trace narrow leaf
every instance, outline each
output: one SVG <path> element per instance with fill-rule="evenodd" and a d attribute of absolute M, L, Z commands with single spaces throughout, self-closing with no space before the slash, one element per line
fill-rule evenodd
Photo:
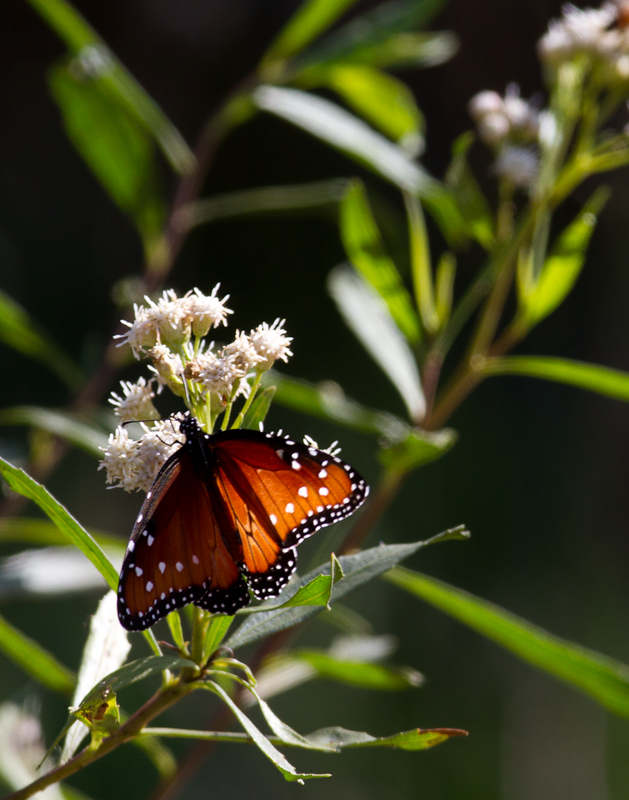
<path fill-rule="evenodd" d="M 108 83 L 78 76 L 71 65 L 64 62 L 53 67 L 49 74 L 50 87 L 54 98 L 61 110 L 68 135 L 77 150 L 116 204 L 131 217 L 147 246 L 156 241 L 163 224 L 165 207 L 160 186 L 151 138 L 145 128 L 112 91 Z"/>
<path fill-rule="evenodd" d="M 373 67 L 365 65 L 336 63 L 320 73 L 320 82 L 333 90 L 356 112 L 386 136 L 396 142 L 411 156 L 417 156 L 423 148 L 424 143 L 423 136 L 424 120 L 412 93 L 405 83 L 394 77 Z"/>
<path fill-rule="evenodd" d="M 424 431 L 420 429 L 411 430 L 403 440 L 382 447 L 378 453 L 378 458 L 381 464 L 391 473 L 404 474 L 433 461 L 446 454 L 456 443 L 458 436 L 454 429 L 444 429 L 434 432 Z"/>
<path fill-rule="evenodd" d="M 233 621 L 234 617 L 226 615 L 213 615 L 207 630 L 203 648 L 204 655 L 206 659 L 210 658 L 220 645 Z"/>
<path fill-rule="evenodd" d="M 427 545 L 454 538 L 460 539 L 470 535 L 461 526 L 444 532 L 428 540 L 405 545 L 380 545 L 353 555 L 339 557 L 345 578 L 333 587 L 331 602 L 335 603 L 350 592 L 383 573 Z M 295 625 L 319 612 L 322 607 L 312 606 L 300 606 L 302 607 L 273 610 L 247 618 L 226 642 L 226 646 L 233 649 L 258 640 L 272 633 Z M 324 564 L 290 584 L 284 591 L 287 600 L 303 586 L 311 582 L 317 575 L 330 575 L 330 564 Z"/>
<path fill-rule="evenodd" d="M 444 327 L 449 320 L 452 307 L 454 292 L 454 282 L 456 271 L 456 258 L 453 253 L 448 251 L 443 253 L 437 265 L 435 283 L 435 304 L 440 328 Z"/>
<path fill-rule="evenodd" d="M 490 358 L 479 364 L 479 371 L 486 375 L 520 375 L 559 382 L 602 394 L 623 401 L 629 401 L 629 374 L 614 369 L 561 358 L 541 356 L 509 356 L 511 357 Z"/>
<path fill-rule="evenodd" d="M 118 582 L 117 572 L 110 561 L 93 538 L 43 486 L 35 481 L 22 470 L 0 458 L 0 473 L 12 490 L 36 503 L 68 538 L 75 545 L 79 548 L 96 567 L 104 578 L 111 589 L 117 590 Z"/>
<path fill-rule="evenodd" d="M 103 576 L 110 588 L 116 591 L 118 584 L 118 575 L 111 562 L 93 538 L 43 486 L 35 481 L 22 470 L 0 458 L 0 473 L 12 490 L 36 503 L 68 538 L 70 542 L 78 547 L 96 567 Z"/>
<path fill-rule="evenodd" d="M 416 303 L 420 313 L 424 329 L 431 335 L 439 329 L 439 319 L 435 305 L 432 271 L 428 236 L 421 206 L 417 198 L 405 192 L 404 196 L 409 229 L 410 249 L 410 259 Z"/>
<path fill-rule="evenodd" d="M 66 0 L 29 0 L 31 5 L 66 44 L 70 52 L 76 56 L 77 68 L 92 75 L 112 89 L 122 105 L 144 125 L 155 138 L 172 167 L 181 174 L 189 172 L 194 166 L 194 156 L 181 135 L 159 107 L 135 80 L 81 15 Z"/>
<path fill-rule="evenodd" d="M 184 647 L 185 643 L 181 621 L 179 614 L 175 609 L 174 611 L 167 615 L 166 619 L 174 642 L 181 651 Z"/>
<path fill-rule="evenodd" d="M 6 517 L 0 520 L 0 542 L 10 542 L 25 543 L 44 546 L 58 546 L 67 544 L 67 539 L 57 526 L 45 519 L 21 517 Z M 118 548 L 123 549 L 124 545 L 118 537 L 98 531 L 89 531 L 101 548 L 114 550 Z"/>
<path fill-rule="evenodd" d="M 274 400 L 284 406 L 310 415 L 327 419 L 353 429 L 392 440 L 404 439 L 411 427 L 405 421 L 389 413 L 364 407 L 346 396 L 339 385 L 330 381 L 314 384 L 307 381 L 283 375 L 271 369 L 265 376 L 265 381 L 275 386 L 276 390 Z"/>
<path fill-rule="evenodd" d="M 328 289 L 346 322 L 366 349 L 389 378 L 401 396 L 413 421 L 420 422 L 425 414 L 426 406 L 417 365 L 408 343 L 393 320 L 386 305 L 379 295 L 353 270 L 344 265 L 331 272 L 328 281 Z"/>
<path fill-rule="evenodd" d="M 267 387 L 255 399 L 245 416 L 242 424 L 242 428 L 253 430 L 259 430 L 260 423 L 263 423 L 270 408 L 275 392 L 275 387 Z"/>
<path fill-rule="evenodd" d="M 357 0 L 306 0 L 276 38 L 265 55 L 262 62 L 263 67 L 276 61 L 280 61 L 296 55 L 318 36 L 331 26 Z"/>
<path fill-rule="evenodd" d="M 421 337 L 419 321 L 410 296 L 405 287 L 394 263 L 387 254 L 378 228 L 370 207 L 362 182 L 355 180 L 351 185 L 340 207 L 340 230 L 343 243 L 349 259 L 360 274 L 378 293 L 386 303 L 391 314 L 397 325 L 406 338 L 413 344 L 419 343 Z"/>
<path fill-rule="evenodd" d="M 446 175 L 446 182 L 451 189 L 465 225 L 468 235 L 476 240 L 486 249 L 491 248 L 494 238 L 494 226 L 490 206 L 474 176 L 468 164 L 467 154 L 474 141 L 474 136 L 470 131 L 461 135 L 455 142 L 452 149 L 452 159 Z"/>
<path fill-rule="evenodd" d="M 533 290 L 523 298 L 521 311 L 528 327 L 533 326 L 554 311 L 563 301 L 572 289 L 585 262 L 586 252 L 597 221 L 597 216 L 609 198 L 610 192 L 606 187 L 600 187 L 593 195 L 577 217 L 557 238 L 548 257 L 544 262 L 540 276 Z"/>
<path fill-rule="evenodd" d="M 441 186 L 401 148 L 378 133 L 361 120 L 332 102 L 301 90 L 264 85 L 255 90 L 253 98 L 259 108 L 275 114 L 305 130 L 360 162 L 404 190 L 426 197 L 438 194 Z"/>
<path fill-rule="evenodd" d="M 246 733 L 250 736 L 254 743 L 262 752 L 278 769 L 287 781 L 296 781 L 303 783 L 303 778 L 328 777 L 330 775 L 300 774 L 295 769 L 287 760 L 269 741 L 240 709 L 220 686 L 213 682 L 208 682 L 205 686 L 219 696 L 226 704 L 234 714 Z"/>
<path fill-rule="evenodd" d="M 89 634 L 84 649 L 72 702 L 72 706 L 77 706 L 90 689 L 105 676 L 121 666 L 129 653 L 130 645 L 126 631 L 120 626 L 117 616 L 116 593 L 110 591 L 101 600 L 95 613 L 91 618 Z M 84 737 L 88 732 L 88 728 L 77 719 L 67 733 L 59 763 L 64 763 L 72 757 Z"/>
<path fill-rule="evenodd" d="M 390 747 L 413 751 L 427 749 L 441 743 L 454 736 L 464 736 L 468 735 L 465 730 L 447 728 L 417 729 L 387 737 L 374 737 L 366 733 L 353 731 L 337 727 L 320 729 L 306 737 L 309 741 L 333 746 L 338 750 L 350 747 Z"/>
<path fill-rule="evenodd" d="M 83 376 L 80 370 L 52 339 L 31 318 L 27 311 L 7 294 L 0 290 L 0 340 L 10 347 L 48 367 L 51 371 L 71 389 L 77 389 L 83 382 Z"/>
<path fill-rule="evenodd" d="M 99 429 L 91 426 L 80 420 L 70 413 L 36 406 L 19 406 L 0 410 L 0 426 L 19 425 L 24 425 L 42 430 L 66 440 L 94 456 L 102 458 L 102 448 L 107 446 L 108 437 Z"/>
<path fill-rule="evenodd" d="M 386 579 L 403 589 L 419 597 L 509 650 L 524 660 L 577 687 L 617 714 L 629 717 L 629 666 L 579 645 L 560 638 L 497 606 L 462 590 L 430 577 L 398 567 L 385 575 Z"/>
<path fill-rule="evenodd" d="M 57 661 L 55 657 L 0 616 L 0 650 L 12 661 L 37 681 L 51 690 L 70 695 L 74 689 L 76 681 L 75 675 L 68 669 Z"/>
<path fill-rule="evenodd" d="M 349 685 L 362 688 L 383 691 L 397 691 L 419 686 L 423 681 L 422 676 L 411 668 L 397 667 L 359 661 L 354 661 L 336 658 L 325 652 L 313 650 L 299 650 L 290 654 L 306 662 L 315 669 L 319 677 L 337 681 Z"/>

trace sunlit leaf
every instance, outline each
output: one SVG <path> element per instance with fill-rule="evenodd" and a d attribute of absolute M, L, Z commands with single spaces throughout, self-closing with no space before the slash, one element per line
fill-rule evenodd
<path fill-rule="evenodd" d="M 366 349 L 397 389 L 407 408 L 411 420 L 418 422 L 422 420 L 426 407 L 418 367 L 409 345 L 391 315 L 387 306 L 380 296 L 352 269 L 346 266 L 341 266 L 332 271 L 328 280 L 328 289 L 346 322 Z"/>
<path fill-rule="evenodd" d="M 439 329 L 439 318 L 436 310 L 428 235 L 421 206 L 417 198 L 405 192 L 405 202 L 409 232 L 409 244 L 411 268 L 416 304 L 419 310 L 423 326 L 428 334 L 433 335 Z"/>
<path fill-rule="evenodd" d="M 111 591 L 102 598 L 96 611 L 91 619 L 89 633 L 84 649 L 72 702 L 72 706 L 77 706 L 90 689 L 106 675 L 119 668 L 124 662 L 130 649 L 127 633 L 119 624 L 117 614 L 116 594 Z M 77 719 L 67 732 L 59 763 L 67 761 L 76 751 L 84 736 L 88 734 L 88 728 Z"/>
<path fill-rule="evenodd" d="M 443 742 L 452 737 L 459 736 L 468 736 L 467 731 L 449 728 L 417 729 L 387 737 L 374 737 L 366 733 L 353 731 L 337 727 L 320 729 L 306 737 L 309 741 L 333 746 L 339 750 L 349 747 L 390 747 L 413 751 L 427 749 Z"/>
<path fill-rule="evenodd" d="M 554 311 L 563 301 L 572 289 L 585 262 L 586 252 L 597 221 L 597 216 L 609 198 L 610 192 L 606 187 L 600 187 L 593 195 L 577 217 L 557 238 L 550 253 L 544 263 L 540 274 L 531 291 L 521 297 L 521 312 L 527 327 L 533 326 Z"/>
<path fill-rule="evenodd" d="M 259 108 L 275 114 L 303 129 L 374 170 L 383 177 L 401 188 L 422 196 L 438 195 L 440 189 L 439 184 L 400 147 L 387 139 L 352 114 L 326 99 L 296 89 L 263 85 L 255 91 L 253 97 Z"/>
<path fill-rule="evenodd" d="M 386 252 L 378 227 L 372 213 L 363 185 L 361 181 L 353 181 L 340 207 L 340 231 L 344 246 L 349 259 L 360 274 L 378 293 L 386 303 L 393 319 L 407 339 L 414 344 L 420 341 L 421 336 L 419 322 L 410 296 L 402 280 L 394 263 Z"/>
<path fill-rule="evenodd" d="M 55 657 L 0 616 L 0 651 L 40 684 L 54 691 L 69 695 L 73 692 L 76 680 L 75 675 L 58 661 Z"/>
<path fill-rule="evenodd" d="M 305 48 L 309 43 L 332 25 L 357 0 L 306 0 L 276 38 L 269 48 L 262 61 L 263 67 L 275 61 L 280 61 L 295 55 Z"/>
<path fill-rule="evenodd" d="M 36 503 L 58 527 L 66 536 L 70 542 L 78 547 L 94 565 L 105 579 L 110 588 L 116 591 L 118 586 L 118 575 L 113 565 L 93 538 L 43 486 L 35 481 L 22 470 L 0 458 L 0 473 L 12 490 Z"/>
<path fill-rule="evenodd" d="M 206 658 L 209 658 L 217 649 L 223 640 L 234 618 L 233 616 L 223 615 L 213 615 L 210 621 L 206 634 L 203 649 Z"/>
<path fill-rule="evenodd" d="M 5 517 L 0 520 L 0 542 L 12 542 L 45 546 L 61 546 L 67 544 L 67 539 L 57 526 L 45 519 L 22 517 Z M 106 550 L 119 548 L 123 551 L 124 545 L 120 538 L 91 529 L 90 533 L 100 546 Z"/>
<path fill-rule="evenodd" d="M 420 674 L 409 668 L 335 658 L 328 653 L 312 650 L 297 650 L 291 654 L 296 658 L 303 660 L 315 669 L 319 677 L 366 689 L 390 691 L 403 690 L 421 685 L 423 680 Z"/>
<path fill-rule="evenodd" d="M 120 100 L 108 83 L 78 75 L 66 61 L 54 66 L 48 76 L 53 97 L 61 109 L 66 130 L 73 144 L 116 204 L 132 218 L 147 245 L 155 241 L 163 225 L 165 206 L 158 177 L 152 141 L 146 129 Z"/>
<path fill-rule="evenodd" d="M 469 535 L 462 525 L 441 533 L 425 541 L 402 545 L 381 545 L 363 551 L 354 555 L 340 557 L 339 561 L 345 578 L 334 586 L 331 599 L 333 604 L 355 589 L 378 576 L 427 545 L 454 539 L 466 539 Z M 258 640 L 270 634 L 294 625 L 321 611 L 321 606 L 300 606 L 302 607 L 272 610 L 248 617 L 225 643 L 227 647 L 233 649 Z M 330 564 L 324 564 L 292 582 L 280 596 L 285 602 L 303 586 L 309 583 L 318 575 L 330 575 Z"/>
<path fill-rule="evenodd" d="M 401 145 L 410 155 L 416 156 L 422 152 L 424 142 L 423 138 L 424 120 L 412 93 L 405 83 L 384 72 L 367 65 L 349 64 L 331 64 L 319 73 L 316 85 L 324 85 L 335 91 L 351 108 L 389 138 Z"/>
<path fill-rule="evenodd" d="M 272 370 L 265 374 L 265 381 L 276 387 L 275 402 L 292 409 L 315 416 L 330 420 L 356 430 L 394 440 L 404 439 L 410 429 L 408 423 L 392 414 L 364 407 L 346 396 L 339 385 L 331 381 L 314 384 L 307 381 L 286 376 Z"/>
<path fill-rule="evenodd" d="M 625 717 L 629 717 L 629 666 L 594 651 L 560 638 L 503 609 L 496 605 L 436 579 L 402 568 L 398 567 L 385 575 L 386 579 L 403 589 L 417 596 L 506 648 L 524 660 L 577 687 L 611 710 Z"/>
<path fill-rule="evenodd" d="M 234 714 L 246 733 L 250 736 L 254 743 L 262 752 L 278 769 L 287 781 L 295 781 L 303 783 L 303 779 L 319 777 L 329 777 L 329 775 L 305 774 L 298 773 L 283 755 L 271 743 L 233 701 L 227 693 L 217 684 L 209 681 L 205 686 L 219 696 L 226 704 Z"/>
<path fill-rule="evenodd" d="M 86 424 L 71 413 L 35 406 L 19 406 L 0 410 L 0 426 L 23 425 L 40 429 L 66 440 L 92 455 L 102 458 L 102 448 L 107 446 L 108 437 L 99 429 Z"/>
<path fill-rule="evenodd" d="M 439 458 L 449 451 L 456 442 L 458 437 L 454 429 L 443 429 L 439 431 L 432 432 L 416 429 L 411 431 L 403 440 L 382 447 L 378 453 L 379 460 L 387 470 L 393 473 L 407 473 L 423 465 Z"/>
<path fill-rule="evenodd" d="M 561 358 L 542 356 L 508 356 L 510 357 L 490 358 L 479 363 L 478 370 L 485 375 L 518 375 L 554 381 L 591 391 L 624 401 L 629 401 L 629 374 L 610 368 Z"/>
<path fill-rule="evenodd" d="M 268 387 L 259 394 L 254 401 L 248 411 L 243 420 L 242 427 L 246 429 L 259 430 L 260 423 L 263 423 L 270 408 L 275 392 L 275 387 Z"/>
<path fill-rule="evenodd" d="M 128 72 L 103 41 L 82 16 L 66 0 L 29 0 L 30 3 L 64 42 L 75 58 L 75 69 L 90 75 L 101 83 L 108 86 L 121 105 L 149 130 L 173 168 L 182 175 L 194 168 L 195 158 L 182 136 L 154 101 Z"/>
<path fill-rule="evenodd" d="M 46 366 L 70 388 L 75 390 L 84 381 L 81 371 L 47 334 L 33 321 L 26 310 L 4 292 L 0 291 L 0 340 L 10 347 Z"/>
<path fill-rule="evenodd" d="M 454 282 L 456 271 L 456 258 L 453 253 L 446 251 L 442 255 L 437 265 L 435 280 L 435 305 L 439 322 L 439 327 L 443 328 L 448 321 L 451 313 L 454 291 Z"/>

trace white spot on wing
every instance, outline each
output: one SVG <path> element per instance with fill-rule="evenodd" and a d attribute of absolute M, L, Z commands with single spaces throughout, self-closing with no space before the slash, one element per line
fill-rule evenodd
<path fill-rule="evenodd" d="M 146 585 L 146 590 L 147 592 L 151 592 L 153 589 L 154 584 L 150 581 L 148 581 Z"/>
<path fill-rule="evenodd" d="M 277 524 L 278 519 L 276 515 L 274 514 L 270 514 L 269 517 L 270 520 L 273 525 Z"/>
<path fill-rule="evenodd" d="M 302 486 L 298 491 L 298 494 L 302 497 L 307 498 L 308 494 L 308 490 L 306 486 Z"/>
<path fill-rule="evenodd" d="M 325 496 L 327 496 L 329 493 L 329 489 L 328 491 L 327 487 L 320 487 L 318 491 L 320 495 Z"/>
<path fill-rule="evenodd" d="M 295 507 L 293 503 L 288 503 L 285 508 L 286 513 L 293 514 L 295 510 Z"/>
<path fill-rule="evenodd" d="M 135 568 L 135 572 L 138 577 L 140 577 L 143 573 L 143 571 L 141 567 L 137 566 Z"/>
<path fill-rule="evenodd" d="M 147 541 L 149 546 L 151 546 L 152 545 L 154 541 L 154 537 L 151 535 L 149 535 Z"/>
<path fill-rule="evenodd" d="M 176 562 L 176 568 L 179 572 L 183 571 L 184 567 L 184 565 L 180 562 Z"/>
<path fill-rule="evenodd" d="M 324 469 L 321 469 L 317 476 L 321 479 L 327 478 L 326 477 L 328 476 L 328 472 Z"/>
<path fill-rule="evenodd" d="M 163 574 L 165 571 L 166 567 L 166 563 L 162 561 L 163 562 L 159 562 L 158 566 L 161 573 Z"/>

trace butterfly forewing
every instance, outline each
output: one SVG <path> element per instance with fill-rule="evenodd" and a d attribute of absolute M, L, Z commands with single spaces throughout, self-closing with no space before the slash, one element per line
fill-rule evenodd
<path fill-rule="evenodd" d="M 348 465 L 328 453 L 281 436 L 251 431 L 228 431 L 209 436 L 190 417 L 180 424 L 187 440 L 162 468 L 149 492 L 134 527 L 121 574 L 118 601 L 119 618 L 124 627 L 132 631 L 147 628 L 174 609 L 191 602 L 214 613 L 232 614 L 250 601 L 249 590 L 259 599 L 277 596 L 295 571 L 297 560 L 296 545 L 324 527 L 351 514 L 364 501 L 369 489 L 359 475 Z"/>

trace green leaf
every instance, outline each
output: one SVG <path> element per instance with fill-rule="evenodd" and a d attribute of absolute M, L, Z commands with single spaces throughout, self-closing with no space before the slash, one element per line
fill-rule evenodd
<path fill-rule="evenodd" d="M 113 200 L 135 223 L 146 246 L 153 246 L 163 227 L 165 207 L 156 166 L 153 144 L 149 134 L 137 118 L 119 99 L 109 83 L 96 79 L 82 78 L 70 64 L 63 62 L 53 67 L 49 74 L 49 83 L 54 98 L 61 110 L 66 130 L 73 144 Z"/>
<path fill-rule="evenodd" d="M 454 736 L 468 736 L 467 731 L 449 728 L 417 729 L 387 737 L 374 737 L 366 733 L 353 731 L 338 727 L 332 727 L 318 730 L 306 737 L 310 742 L 324 744 L 339 750 L 349 747 L 368 747 L 372 746 L 381 747 L 389 747 L 412 751 L 427 749 L 441 743 Z"/>
<path fill-rule="evenodd" d="M 560 638 L 493 604 L 448 584 L 404 568 L 397 567 L 385 576 L 387 580 L 431 604 L 514 653 L 524 660 L 577 687 L 611 710 L 625 717 L 629 717 L 629 666 L 579 645 Z"/>
<path fill-rule="evenodd" d="M 118 622 L 116 592 L 109 591 L 101 600 L 96 611 L 91 618 L 89 634 L 84 648 L 71 706 L 77 706 L 92 686 L 105 676 L 121 666 L 129 653 L 130 645 L 127 634 Z M 59 763 L 64 763 L 72 757 L 84 737 L 88 732 L 88 727 L 77 719 L 68 729 Z"/>
<path fill-rule="evenodd" d="M 76 56 L 75 67 L 77 72 L 92 76 L 111 90 L 112 96 L 151 133 L 175 171 L 181 174 L 189 173 L 195 166 L 194 155 L 179 132 L 159 107 L 135 80 L 81 15 L 65 0 L 29 0 L 30 4 L 65 43 L 71 53 Z"/>
<path fill-rule="evenodd" d="M 300 774 L 260 731 L 254 724 L 241 710 L 218 684 L 211 681 L 205 684 L 206 688 L 219 696 L 231 710 L 243 728 L 263 754 L 275 765 L 287 781 L 296 781 L 302 783 L 304 778 L 329 777 L 329 775 L 305 774 Z"/>
<path fill-rule="evenodd" d="M 271 386 L 265 389 L 257 396 L 243 419 L 242 428 L 253 430 L 259 430 L 259 425 L 264 422 L 270 408 L 276 389 Z"/>
<path fill-rule="evenodd" d="M 67 538 L 56 525 L 44 519 L 20 517 L 5 517 L 0 520 L 0 543 L 11 542 L 25 543 L 44 546 L 61 546 L 67 544 Z M 102 549 L 118 550 L 124 553 L 124 545 L 121 539 L 115 536 L 92 530 L 89 532 Z"/>
<path fill-rule="evenodd" d="M 61 438 L 82 449 L 92 455 L 102 458 L 102 449 L 107 446 L 108 438 L 100 429 L 90 426 L 71 413 L 34 406 L 18 406 L 0 410 L 0 426 L 23 425 L 39 429 Z"/>
<path fill-rule="evenodd" d="M 238 216 L 300 211 L 306 209 L 320 209 L 325 212 L 331 206 L 335 213 L 337 205 L 345 195 L 350 181 L 344 178 L 334 179 L 301 184 L 269 186 L 216 195 L 184 205 L 177 213 L 177 226 L 185 230 L 206 222 Z"/>
<path fill-rule="evenodd" d="M 331 272 L 328 279 L 328 289 L 347 324 L 396 388 L 406 405 L 410 418 L 415 422 L 420 422 L 424 415 L 426 408 L 418 367 L 409 345 L 390 314 L 388 307 L 382 299 L 360 275 L 347 266 L 340 266 Z"/>
<path fill-rule="evenodd" d="M 550 254 L 545 260 L 539 278 L 529 290 L 520 294 L 521 314 L 528 329 L 540 322 L 560 305 L 572 289 L 585 262 L 587 248 L 594 230 L 598 215 L 610 196 L 610 191 L 605 187 L 600 187 L 589 200 L 575 220 L 557 237 Z"/>
<path fill-rule="evenodd" d="M 386 303 L 395 322 L 406 338 L 413 344 L 419 343 L 421 336 L 419 322 L 410 296 L 403 283 L 394 263 L 387 254 L 378 228 L 370 207 L 362 182 L 354 180 L 340 206 L 340 233 L 348 257 L 354 266 L 366 281 L 374 288 Z"/>
<path fill-rule="evenodd" d="M 614 369 L 561 358 L 541 356 L 509 356 L 511 357 L 488 358 L 478 364 L 477 370 L 486 376 L 499 375 L 520 375 L 559 382 L 608 396 L 623 401 L 629 401 L 629 374 Z"/>
<path fill-rule="evenodd" d="M 408 433 L 407 437 L 388 446 L 383 446 L 378 453 L 378 459 L 389 473 L 407 473 L 446 454 L 457 441 L 458 435 L 453 429 L 443 429 L 439 431 L 432 432 L 416 429 Z"/>
<path fill-rule="evenodd" d="M 36 503 L 65 535 L 70 542 L 78 547 L 94 565 L 105 579 L 110 588 L 116 591 L 118 586 L 118 575 L 111 562 L 93 538 L 43 486 L 35 481 L 22 470 L 0 458 L 0 473 L 12 490 Z"/>
<path fill-rule="evenodd" d="M 206 633 L 203 649 L 205 659 L 210 658 L 216 651 L 220 645 L 233 621 L 234 617 L 226 615 L 213 615 L 210 620 Z"/>
<path fill-rule="evenodd" d="M 486 249 L 490 249 L 494 240 L 494 226 L 490 207 L 468 164 L 467 156 L 469 149 L 474 141 L 474 135 L 468 131 L 457 138 L 452 149 L 452 159 L 446 175 L 446 183 L 451 189 L 465 225 L 468 235 L 475 239 Z"/>
<path fill-rule="evenodd" d="M 330 381 L 314 384 L 301 379 L 288 377 L 271 369 L 264 377 L 265 381 L 275 386 L 276 390 L 274 400 L 285 407 L 338 423 L 352 429 L 393 440 L 403 439 L 410 429 L 408 423 L 388 413 L 367 408 L 346 396 L 339 385 Z"/>
<path fill-rule="evenodd" d="M 447 251 L 442 254 L 437 265 L 435 281 L 435 304 L 440 328 L 444 328 L 449 319 L 452 307 L 454 291 L 454 282 L 456 271 L 456 256 L 451 252 Z"/>
<path fill-rule="evenodd" d="M 0 290 L 0 340 L 10 347 L 46 366 L 71 389 L 77 389 L 83 382 L 84 378 L 80 370 L 52 339 L 32 320 L 27 311 L 8 295 Z"/>
<path fill-rule="evenodd" d="M 462 525 L 444 532 L 428 540 L 405 545 L 380 545 L 353 555 L 340 557 L 339 561 L 344 574 L 344 579 L 333 587 L 331 603 L 335 603 L 347 594 L 396 565 L 402 560 L 412 555 L 424 546 L 451 539 L 463 539 L 469 536 Z M 233 649 L 258 640 L 272 633 L 293 626 L 321 611 L 321 606 L 301 606 L 297 608 L 278 609 L 248 617 L 225 643 L 227 647 Z M 291 583 L 285 590 L 286 597 L 284 602 L 289 599 L 303 586 L 310 583 L 317 575 L 330 575 L 330 564 L 324 564 Z"/>
<path fill-rule="evenodd" d="M 167 621 L 173 640 L 179 649 L 183 650 L 185 643 L 181 621 L 179 614 L 176 609 L 166 616 Z"/>
<path fill-rule="evenodd" d="M 399 146 L 391 142 L 358 118 L 334 103 L 312 94 L 295 89 L 264 85 L 254 91 L 253 99 L 259 108 L 274 114 L 305 130 L 358 161 L 402 189 L 426 197 L 439 197 L 442 187 Z"/>
<path fill-rule="evenodd" d="M 298 650 L 290 654 L 296 658 L 305 661 L 317 671 L 319 677 L 325 678 L 365 689 L 392 691 L 401 690 L 419 686 L 423 681 L 422 677 L 416 671 L 409 668 L 390 666 L 335 658 L 327 653 L 314 650 Z"/>
<path fill-rule="evenodd" d="M 429 243 L 425 222 L 421 206 L 418 200 L 412 195 L 405 192 L 404 196 L 409 230 L 410 258 L 416 304 L 419 310 L 424 329 L 432 336 L 440 326 L 435 304 Z"/>
<path fill-rule="evenodd" d="M 392 66 L 432 66 L 448 60 L 456 51 L 458 44 L 456 37 L 449 33 L 416 33 L 416 29 L 427 24 L 443 4 L 443 0 L 410 0 L 406 2 L 391 2 L 379 4 L 373 10 L 355 18 L 317 43 L 299 59 L 299 66 L 305 65 L 306 69 L 334 62 L 363 63 L 381 67 Z"/>
<path fill-rule="evenodd" d="M 46 687 L 54 691 L 69 695 L 73 692 L 76 681 L 75 675 L 58 661 L 55 657 L 0 616 L 0 650 L 12 661 L 33 678 Z"/>
<path fill-rule="evenodd" d="M 262 68 L 267 67 L 274 62 L 284 60 L 295 55 L 305 48 L 308 44 L 330 27 L 357 0 L 306 0 L 272 43 L 262 60 Z"/>
<path fill-rule="evenodd" d="M 394 77 L 371 66 L 363 65 L 336 63 L 319 72 L 316 85 L 325 85 L 334 91 L 356 112 L 386 136 L 396 142 L 412 156 L 417 156 L 423 148 L 423 138 L 424 120 L 412 93 L 405 83 Z M 314 87 L 310 82 L 309 89 Z"/>

